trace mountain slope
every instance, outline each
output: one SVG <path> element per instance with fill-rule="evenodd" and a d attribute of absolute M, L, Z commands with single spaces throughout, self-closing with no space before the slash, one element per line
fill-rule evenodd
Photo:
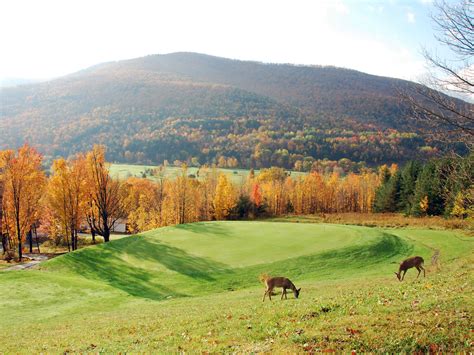
<path fill-rule="evenodd" d="M 300 66 L 288 64 L 266 64 L 257 62 L 233 60 L 194 53 L 175 53 L 167 55 L 150 56 L 115 64 L 123 68 L 139 68 L 145 71 L 157 71 L 182 75 L 192 80 L 213 82 L 230 85 L 273 98 L 278 101 L 299 107 L 312 114 L 317 113 L 330 112 L 336 115 L 352 116 L 366 121 L 372 119 L 379 122 L 384 121 L 389 127 L 394 125 L 389 118 L 399 118 L 400 113 L 397 95 L 398 90 L 414 84 L 401 80 L 371 75 L 352 70 L 333 67 L 311 66 Z"/>
<path fill-rule="evenodd" d="M 341 68 L 267 64 L 232 60 L 193 53 L 176 53 L 165 55 L 156 55 L 124 61 L 101 64 L 68 76 L 45 83 L 1 89 L 0 132 L 0 148 L 16 147 L 26 141 L 38 147 L 48 156 L 65 155 L 88 149 L 95 143 L 106 143 L 110 160 L 135 163 L 160 163 L 164 160 L 189 160 L 194 156 L 201 163 L 215 163 L 219 157 L 224 157 L 224 164 L 235 167 L 235 158 L 241 167 L 280 165 L 290 169 L 296 164 L 300 169 L 309 170 L 313 160 L 326 158 L 336 160 L 344 158 L 375 164 L 383 162 L 400 162 L 406 159 L 429 156 L 435 149 L 427 146 L 414 123 L 404 120 L 406 108 L 398 102 L 397 90 L 416 85 L 405 81 L 375 76 Z"/>

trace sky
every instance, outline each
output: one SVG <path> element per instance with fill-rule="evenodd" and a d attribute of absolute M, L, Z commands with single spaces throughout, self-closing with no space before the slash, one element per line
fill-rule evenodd
<path fill-rule="evenodd" d="M 278 63 L 329 65 L 354 69 L 373 74 L 418 81 L 426 70 L 421 51 L 423 46 L 438 53 L 442 52 L 433 37 L 434 31 L 430 16 L 434 6 L 430 0 L 245 0 L 148 0 L 79 0 L 1 0 L 0 5 L 0 78 L 48 79 L 68 74 L 102 62 L 134 58 L 152 54 L 162 54 L 181 51 L 202 53 L 236 59 Z"/>

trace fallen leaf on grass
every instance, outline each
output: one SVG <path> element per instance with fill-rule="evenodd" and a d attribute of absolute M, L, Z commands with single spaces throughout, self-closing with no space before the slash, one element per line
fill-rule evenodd
<path fill-rule="evenodd" d="M 348 328 L 350 327 L 346 328 L 346 331 L 352 335 L 356 335 L 361 333 L 361 331 L 356 329 L 350 328 Z"/>
<path fill-rule="evenodd" d="M 306 320 L 317 317 L 320 314 L 317 312 L 309 312 L 311 313 L 306 314 L 301 317 L 303 319 L 301 320 Z"/>
<path fill-rule="evenodd" d="M 430 344 L 429 349 L 430 349 L 430 353 L 437 353 L 439 352 L 439 348 L 438 345 L 434 344 Z"/>

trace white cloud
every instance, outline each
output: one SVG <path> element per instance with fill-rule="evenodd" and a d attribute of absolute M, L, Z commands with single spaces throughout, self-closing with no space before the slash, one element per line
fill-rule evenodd
<path fill-rule="evenodd" d="M 465 82 L 452 76 L 446 79 L 453 84 L 446 84 L 445 87 L 449 94 L 453 95 L 470 102 L 474 104 L 474 94 L 470 85 L 465 84 Z M 457 74 L 459 77 L 471 83 L 474 82 L 474 64 L 472 64 L 458 71 Z"/>
<path fill-rule="evenodd" d="M 420 3 L 424 5 L 431 5 L 433 2 L 433 0 L 419 0 Z"/>
<path fill-rule="evenodd" d="M 406 13 L 407 19 L 407 21 L 410 23 L 414 23 L 416 22 L 415 15 L 413 12 L 409 11 Z"/>

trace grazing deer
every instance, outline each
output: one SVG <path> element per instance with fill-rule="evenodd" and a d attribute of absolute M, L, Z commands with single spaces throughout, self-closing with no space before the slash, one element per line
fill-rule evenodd
<path fill-rule="evenodd" d="M 433 254 L 431 260 L 431 266 L 436 268 L 437 271 L 439 267 L 439 262 L 440 250 L 438 249 L 436 249 Z"/>
<path fill-rule="evenodd" d="M 263 297 L 263 302 L 267 293 L 271 302 L 271 296 L 272 292 L 275 287 L 279 287 L 283 288 L 281 298 L 282 300 L 284 295 L 287 300 L 287 294 L 286 290 L 291 288 L 296 299 L 298 298 L 301 288 L 297 289 L 293 283 L 287 278 L 283 277 L 270 277 L 266 276 L 263 280 L 266 286 L 266 290 Z"/>
<path fill-rule="evenodd" d="M 405 275 L 408 269 L 415 267 L 418 271 L 418 273 L 417 278 L 418 278 L 421 272 L 422 269 L 425 277 L 425 270 L 423 267 L 424 260 L 422 257 L 418 256 L 414 256 L 414 257 L 407 258 L 407 259 L 401 262 L 398 274 L 396 271 L 395 273 L 399 281 L 403 281 Z M 400 275 L 403 270 L 403 276 Z"/>

